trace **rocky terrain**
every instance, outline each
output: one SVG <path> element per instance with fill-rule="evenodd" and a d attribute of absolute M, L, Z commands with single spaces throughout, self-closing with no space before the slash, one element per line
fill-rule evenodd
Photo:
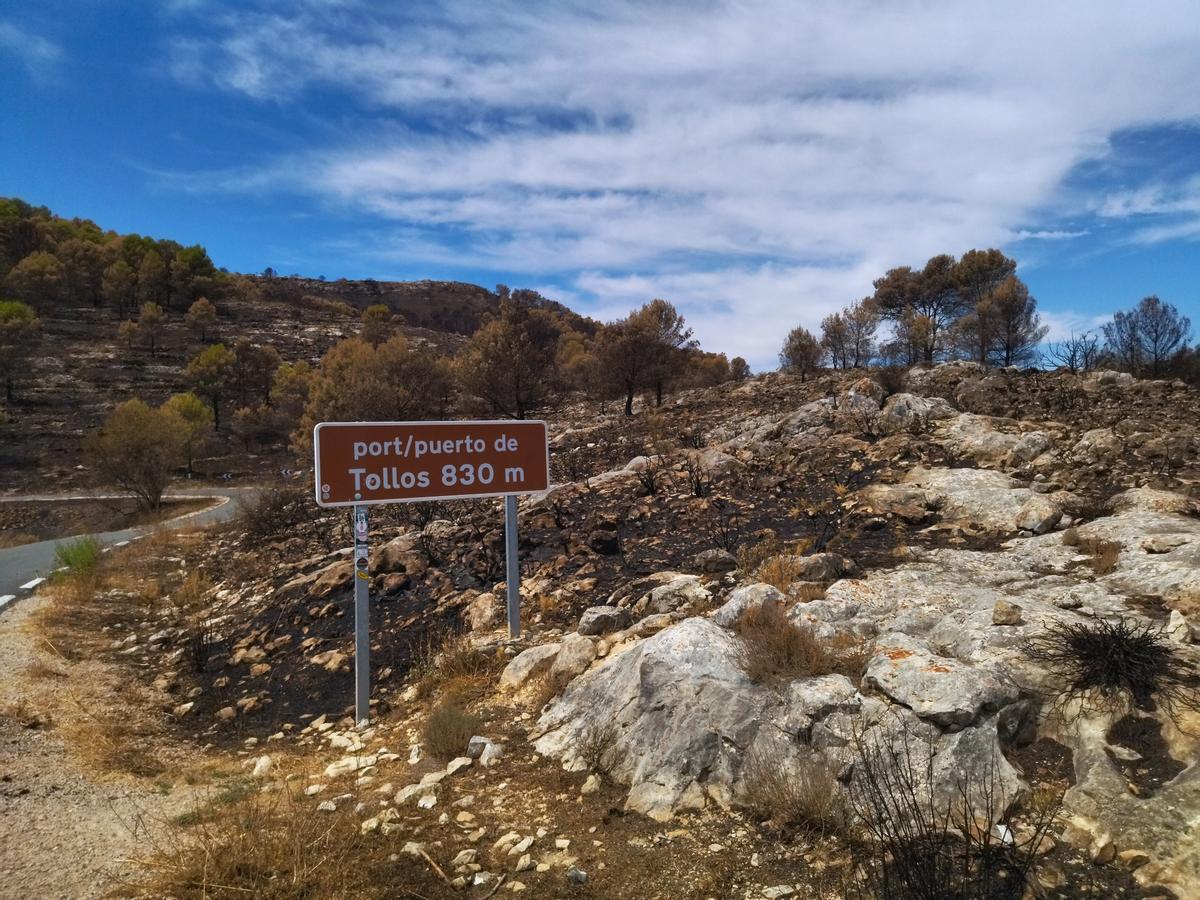
<path fill-rule="evenodd" d="M 493 502 L 372 510 L 372 725 L 352 727 L 352 593 L 346 517 L 316 510 L 298 480 L 280 482 L 238 524 L 216 535 L 190 535 L 143 558 L 140 581 L 106 586 L 87 606 L 103 653 L 146 690 L 156 732 L 137 746 L 152 757 L 166 741 L 229 760 L 255 787 L 292 796 L 298 818 L 351 816 L 358 854 L 395 863 L 414 896 L 679 897 L 1200 896 L 1200 482 L 1200 391 L 1104 371 L 1077 376 L 946 364 L 929 369 L 831 375 L 807 381 L 776 374 L 675 397 L 662 411 L 632 419 L 579 406 L 551 422 L 554 490 L 521 502 L 523 638 L 511 642 L 503 628 L 501 515 Z M 967 869 L 1004 861 L 973 893 L 954 893 L 945 871 L 917 889 L 910 876 L 948 847 L 981 847 Z M 1083 662 L 1111 667 L 1119 655 L 1117 686 L 1081 678 Z M 905 812 L 917 831 L 888 832 L 889 810 Z"/>

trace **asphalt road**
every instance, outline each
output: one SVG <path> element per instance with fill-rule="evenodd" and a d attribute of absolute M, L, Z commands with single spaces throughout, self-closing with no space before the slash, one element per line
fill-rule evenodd
<path fill-rule="evenodd" d="M 50 540 L 0 550 L 0 610 L 29 592 L 31 583 L 48 575 L 56 566 L 56 546 L 76 540 L 80 537 L 79 536 Z M 197 488 L 173 491 L 166 495 L 168 499 L 211 497 L 215 502 L 214 506 L 153 525 L 91 535 L 103 545 L 109 546 L 130 540 L 156 527 L 204 526 L 230 519 L 238 513 L 238 499 L 249 496 L 254 492 L 253 488 Z M 102 498 L 110 495 L 87 493 L 64 495 L 25 495 L 0 497 L 0 502 L 48 502 Z"/>

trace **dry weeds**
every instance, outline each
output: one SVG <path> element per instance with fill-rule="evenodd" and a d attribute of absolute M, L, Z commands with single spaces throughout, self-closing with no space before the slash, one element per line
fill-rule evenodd
<path fill-rule="evenodd" d="M 818 676 L 836 673 L 845 675 L 856 683 L 861 679 L 869 654 L 869 643 L 845 635 L 831 640 L 819 639 L 810 628 L 792 623 L 782 605 L 765 603 L 747 611 L 737 626 L 739 644 L 736 654 L 737 663 L 754 682 L 761 683 L 776 680 Z"/>
<path fill-rule="evenodd" d="M 779 760 L 753 752 L 743 766 L 741 777 L 744 804 L 752 812 L 778 828 L 792 828 L 814 835 L 840 835 L 846 833 L 850 819 L 846 800 L 829 765 L 816 757 L 805 759 L 792 772 L 780 766 Z"/>

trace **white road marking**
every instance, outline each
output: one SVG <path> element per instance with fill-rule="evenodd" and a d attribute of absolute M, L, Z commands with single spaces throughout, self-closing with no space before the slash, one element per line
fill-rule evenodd
<path fill-rule="evenodd" d="M 47 579 L 40 577 L 38 577 L 20 586 L 20 590 L 33 590 Z"/>
<path fill-rule="evenodd" d="M 6 595 L 0 596 L 0 609 L 2 609 L 9 603 L 16 599 L 16 596 L 12 594 L 8 594 Z"/>

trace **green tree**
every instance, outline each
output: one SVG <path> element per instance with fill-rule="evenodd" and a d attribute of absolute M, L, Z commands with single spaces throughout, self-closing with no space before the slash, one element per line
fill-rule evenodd
<path fill-rule="evenodd" d="M 195 394 L 189 392 L 172 395 L 160 408 L 163 413 L 178 420 L 178 426 L 183 437 L 182 446 L 189 478 L 193 473 L 193 465 L 195 458 L 213 434 L 213 415 L 202 399 Z"/>
<path fill-rule="evenodd" d="M 55 253 L 61 264 L 63 276 L 63 291 L 65 299 L 73 305 L 89 304 L 99 306 L 102 298 L 101 285 L 102 275 L 105 265 L 103 250 L 97 243 L 79 238 L 73 238 L 63 242 Z"/>
<path fill-rule="evenodd" d="M 143 509 L 157 509 L 175 467 L 183 461 L 186 436 L 183 424 L 177 417 L 152 408 L 138 398 L 119 405 L 100 428 L 85 439 L 84 450 L 96 470 L 105 481 L 131 492 Z"/>
<path fill-rule="evenodd" d="M 820 341 L 810 332 L 800 325 L 790 331 L 779 354 L 780 365 L 783 371 L 800 374 L 802 382 L 806 380 L 808 373 L 819 367 L 824 353 Z"/>
<path fill-rule="evenodd" d="M 167 267 L 162 258 L 156 250 L 150 250 L 142 257 L 137 276 L 137 298 L 142 303 L 149 303 L 162 304 L 166 303 L 168 294 L 168 272 Z"/>
<path fill-rule="evenodd" d="M 186 308 L 201 296 L 215 293 L 218 286 L 218 274 L 215 267 L 204 248 L 198 244 L 176 250 L 170 266 L 169 281 L 169 300 L 180 309 Z"/>
<path fill-rule="evenodd" d="M 213 414 L 214 428 L 220 429 L 220 403 L 229 392 L 236 360 L 234 353 L 223 344 L 217 343 L 207 347 L 196 355 L 189 363 L 185 371 L 185 376 L 192 387 L 193 392 L 208 402 Z"/>
<path fill-rule="evenodd" d="M 189 308 L 185 317 L 186 324 L 192 330 L 198 333 L 201 341 L 206 341 L 208 333 L 217 325 L 217 312 L 215 307 L 206 297 L 199 297 Z"/>
<path fill-rule="evenodd" d="M 946 330 L 965 312 L 966 306 L 959 288 L 954 257 L 943 254 L 930 259 L 921 271 L 917 272 L 909 267 L 901 267 L 890 270 L 881 278 L 874 281 L 875 292 L 872 299 L 881 315 L 898 323 L 907 320 L 910 325 L 920 322 L 920 328 L 910 328 L 909 337 L 919 337 L 922 343 L 920 350 L 921 359 L 930 364 L 943 351 Z"/>
<path fill-rule="evenodd" d="M 10 293 L 18 299 L 37 309 L 45 309 L 56 303 L 61 298 L 63 286 L 63 276 L 62 265 L 53 254 L 39 250 L 27 256 L 15 265 L 7 276 L 6 285 Z"/>
<path fill-rule="evenodd" d="M 101 291 L 105 300 L 120 314 L 133 308 L 137 294 L 137 277 L 133 268 L 124 259 L 118 259 L 104 270 L 101 281 Z"/>
<path fill-rule="evenodd" d="M 383 304 L 376 304 L 366 308 L 362 315 L 362 330 L 359 337 L 373 347 L 377 347 L 392 337 L 396 330 L 393 314 L 389 307 Z"/>
<path fill-rule="evenodd" d="M 560 333 L 550 313 L 509 300 L 501 302 L 500 315 L 476 331 L 466 349 L 456 361 L 454 368 L 459 385 L 464 394 L 481 402 L 493 413 L 520 420 L 543 404 L 551 389 L 556 355 Z"/>
<path fill-rule="evenodd" d="M 751 374 L 751 370 L 749 365 L 743 357 L 737 356 L 730 361 L 730 374 L 733 381 L 743 381 L 749 378 Z"/>
<path fill-rule="evenodd" d="M 19 301 L 0 300 L 0 375 L 3 379 L 7 404 L 12 404 L 15 399 L 14 386 L 17 374 L 25 371 L 27 362 L 41 339 L 40 321 L 31 307 Z"/>

